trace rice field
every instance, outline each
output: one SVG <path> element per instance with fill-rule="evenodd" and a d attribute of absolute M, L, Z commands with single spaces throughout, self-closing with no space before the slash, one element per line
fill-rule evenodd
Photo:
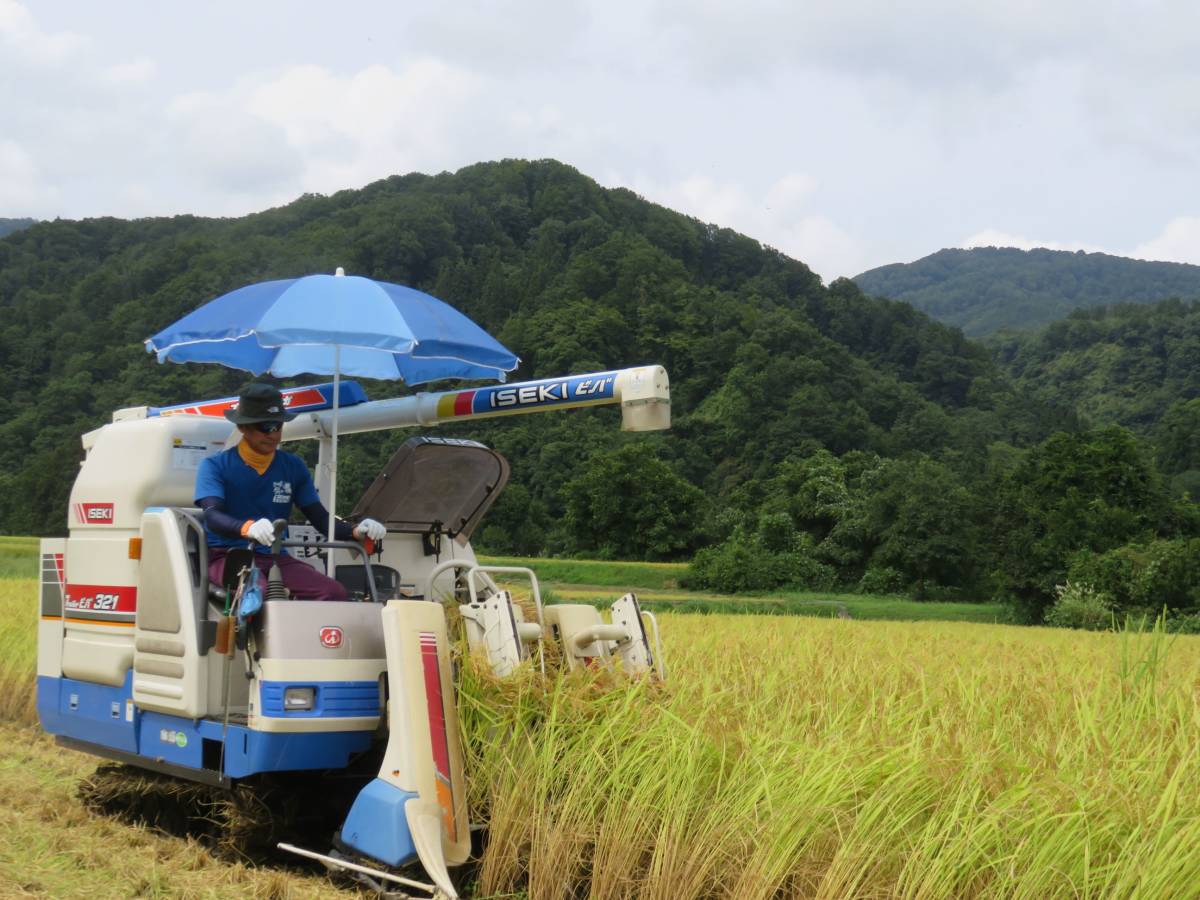
<path fill-rule="evenodd" d="M 717 898 L 1071 898 L 1200 896 L 1200 712 L 1200 637 L 1097 634 L 993 625 L 663 613 L 660 617 L 668 655 L 670 684 L 623 683 L 604 673 L 542 679 L 530 671 L 500 684 L 470 668 L 460 695 L 475 818 L 488 824 L 488 839 L 471 894 L 476 897 Z M 44 742 L 28 727 L 33 661 L 33 580 L 0 579 L 0 613 L 8 625 L 0 638 L 0 717 L 7 719 L 0 769 L 10 788 L 29 746 Z M 317 879 L 269 870 L 259 888 L 252 869 L 232 874 L 193 845 L 172 839 L 178 859 L 158 847 L 152 896 L 337 896 Z M 33 783 L 11 802 L 34 806 L 41 791 L 60 805 L 59 822 L 37 822 L 41 841 L 90 840 L 95 830 L 151 841 L 146 833 L 70 808 L 66 783 L 90 770 L 85 758 L 68 753 L 74 769 Z M 29 838 L 18 831 L 29 816 L 0 816 L 0 877 L 62 886 L 61 856 L 12 858 L 3 848 Z M 107 866 L 102 853 L 93 860 L 72 857 L 81 892 Z M 187 869 L 208 872 L 207 880 L 188 881 Z M 67 896 L 55 889 L 15 895 Z"/>
<path fill-rule="evenodd" d="M 889 623 L 810 619 L 664 616 L 673 678 L 668 689 L 640 685 L 614 690 L 596 681 L 555 681 L 544 695 L 535 685 L 470 684 L 462 700 L 472 742 L 475 802 L 490 818 L 490 843 L 480 872 L 483 892 L 525 889 L 531 898 L 564 897 L 1179 897 L 1200 896 L 1200 860 L 1189 850 L 1200 838 L 1200 724 L 1198 640 L 1149 635 L 1107 635 L 949 623 Z M 507 697 L 499 714 L 492 693 Z"/>

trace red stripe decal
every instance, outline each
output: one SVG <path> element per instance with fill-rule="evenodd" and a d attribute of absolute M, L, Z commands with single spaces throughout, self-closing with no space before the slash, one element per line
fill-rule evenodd
<path fill-rule="evenodd" d="M 221 418 L 226 411 L 237 407 L 238 398 L 233 397 L 202 403 L 167 408 L 159 410 L 159 415 L 166 416 L 185 414 Z M 320 390 L 314 387 L 286 389 L 282 391 L 285 407 L 291 410 L 325 406 L 331 403 Z"/>
<path fill-rule="evenodd" d="M 454 812 L 448 743 L 446 728 L 444 703 L 441 685 L 437 638 L 434 633 L 420 632 L 420 644 L 426 692 L 432 754 L 436 773 L 438 798 L 443 808 L 443 819 L 451 840 L 458 840 Z"/>
<path fill-rule="evenodd" d="M 213 417 L 223 417 L 225 411 L 234 408 L 238 402 L 236 397 L 223 400 L 202 404 L 183 406 L 161 410 L 160 415 L 165 416 L 186 414 Z"/>
<path fill-rule="evenodd" d="M 85 612 L 112 615 L 126 615 L 135 613 L 137 608 L 137 587 L 131 586 L 92 585 L 68 584 L 65 586 L 64 607 L 65 612 Z"/>
<path fill-rule="evenodd" d="M 454 416 L 466 415 L 471 413 L 473 400 L 476 392 L 472 390 L 461 392 L 455 396 L 454 403 Z"/>
<path fill-rule="evenodd" d="M 58 553 L 53 555 L 54 560 L 56 567 L 60 588 L 63 588 L 65 594 L 65 581 L 64 558 L 64 554 Z"/>
<path fill-rule="evenodd" d="M 309 406 L 319 406 L 331 401 L 327 401 L 323 394 L 315 388 L 300 388 L 282 392 L 285 406 L 289 409 L 297 409 Z M 329 394 L 332 398 L 332 389 Z"/>

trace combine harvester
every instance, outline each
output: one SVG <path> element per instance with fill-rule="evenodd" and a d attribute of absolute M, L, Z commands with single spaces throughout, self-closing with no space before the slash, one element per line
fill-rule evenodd
<path fill-rule="evenodd" d="M 238 616 L 248 569 L 229 563 L 226 585 L 209 584 L 205 533 L 192 493 L 200 459 L 235 443 L 238 435 L 223 414 L 235 398 L 163 408 L 117 410 L 111 423 L 83 436 L 85 457 L 70 496 L 69 538 L 41 541 L 42 570 L 38 640 L 38 710 L 42 725 L 62 746 L 227 791 L 297 771 L 341 783 L 364 771 L 343 822 L 328 822 L 335 849 L 326 854 L 284 844 L 279 846 L 344 870 L 384 894 L 402 885 L 449 898 L 457 896 L 447 868 L 465 863 L 471 852 L 471 828 L 456 707 L 447 606 L 457 606 L 469 651 L 486 655 L 496 675 L 506 676 L 523 663 L 545 666 L 544 643 L 555 642 L 566 667 L 618 664 L 626 673 L 664 676 L 656 623 L 630 593 L 613 604 L 609 622 L 590 605 L 543 605 L 533 572 L 478 565 L 468 540 L 505 485 L 510 469 L 502 455 L 474 441 L 415 436 L 403 443 L 358 503 L 351 518 L 371 517 L 387 525 L 388 536 L 372 559 L 355 543 L 327 541 L 310 526 L 277 527 L 276 545 L 320 568 L 330 564 L 352 599 L 344 602 L 296 601 L 272 578 L 256 615 Z M 669 384 L 664 368 L 655 366 L 370 402 L 357 382 L 341 383 L 339 431 L 343 434 L 619 403 L 624 431 L 660 430 L 670 426 Z M 325 496 L 330 478 L 332 384 L 284 391 L 288 407 L 299 416 L 284 426 L 283 439 L 319 441 L 317 485 Z M 491 575 L 527 576 L 532 584 L 531 619 Z M 389 870 L 418 860 L 433 884 L 406 879 Z"/>

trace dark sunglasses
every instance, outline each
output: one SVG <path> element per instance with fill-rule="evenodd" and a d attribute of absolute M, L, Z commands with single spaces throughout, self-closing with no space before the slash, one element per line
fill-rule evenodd
<path fill-rule="evenodd" d="M 270 434 L 275 433 L 281 430 L 283 426 L 283 422 L 260 422 L 255 425 L 256 429 L 265 434 Z"/>

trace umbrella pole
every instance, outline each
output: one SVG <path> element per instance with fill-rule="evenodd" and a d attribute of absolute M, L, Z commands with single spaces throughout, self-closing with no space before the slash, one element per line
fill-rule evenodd
<path fill-rule="evenodd" d="M 334 370 L 332 432 L 330 470 L 330 497 L 328 539 L 331 543 L 335 536 L 336 509 L 337 465 L 338 437 L 338 419 L 340 392 L 340 345 L 335 345 L 335 366 Z M 334 552 L 331 547 L 327 554 L 327 575 L 333 578 L 335 573 Z"/>

